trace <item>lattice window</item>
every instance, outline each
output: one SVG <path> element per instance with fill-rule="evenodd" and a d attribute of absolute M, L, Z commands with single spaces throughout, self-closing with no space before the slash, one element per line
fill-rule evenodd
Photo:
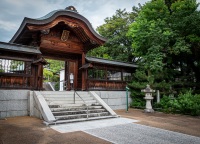
<path fill-rule="evenodd" d="M 88 77 L 91 79 L 106 79 L 106 71 L 101 69 L 89 69 L 88 73 Z"/>
<path fill-rule="evenodd" d="M 107 72 L 107 76 L 108 80 L 116 80 L 121 81 L 122 80 L 121 77 L 121 71 L 112 70 L 108 70 Z"/>
<path fill-rule="evenodd" d="M 20 74 L 31 74 L 31 62 L 26 62 L 17 60 L 1 59 L 0 60 L 0 73 L 11 73 L 15 74 L 13 73 Z"/>

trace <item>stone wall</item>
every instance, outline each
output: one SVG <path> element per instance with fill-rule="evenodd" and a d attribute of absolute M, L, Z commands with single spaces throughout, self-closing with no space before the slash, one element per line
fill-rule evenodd
<path fill-rule="evenodd" d="M 28 105 L 28 98 L 30 94 L 30 91 L 28 90 L 0 90 L 0 118 L 12 117 L 19 116 L 27 116 L 29 114 Z"/>
<path fill-rule="evenodd" d="M 35 101 L 33 97 L 33 94 L 30 95 L 31 90 L 0 90 L 0 118 L 12 117 L 19 116 L 26 116 L 28 115 L 33 116 L 32 114 L 34 113 L 34 117 L 37 113 L 37 117 L 41 119 L 41 115 L 38 109 L 37 108 Z M 114 110 L 119 109 L 126 109 L 126 91 L 95 91 L 102 99 L 106 103 Z M 131 102 L 131 98 L 129 96 L 129 103 Z"/>
<path fill-rule="evenodd" d="M 99 95 L 102 99 L 106 103 L 114 110 L 121 109 L 126 109 L 126 91 L 95 91 L 95 93 Z M 130 91 L 128 94 L 129 96 L 129 100 L 128 98 L 129 104 L 130 104 L 132 100 L 131 101 L 130 95 Z"/>

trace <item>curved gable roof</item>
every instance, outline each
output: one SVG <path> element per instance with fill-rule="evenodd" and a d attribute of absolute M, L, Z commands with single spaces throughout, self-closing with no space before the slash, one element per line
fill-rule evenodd
<path fill-rule="evenodd" d="M 83 22 L 87 27 L 92 34 L 99 40 L 103 43 L 107 40 L 106 39 L 99 35 L 93 28 L 90 22 L 83 16 L 77 13 L 76 11 L 67 9 L 62 9 L 64 10 L 55 10 L 40 18 L 34 19 L 25 17 L 16 33 L 15 34 L 10 41 L 10 42 L 15 43 L 19 39 L 23 32 L 24 31 L 26 30 L 26 26 L 29 24 L 36 25 L 43 25 L 47 24 L 51 22 L 55 19 L 60 16 L 66 16 L 71 18 L 76 19 Z"/>

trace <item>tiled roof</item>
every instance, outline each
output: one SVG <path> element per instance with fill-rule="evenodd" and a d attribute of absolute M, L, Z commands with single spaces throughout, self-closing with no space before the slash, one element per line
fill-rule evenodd
<path fill-rule="evenodd" d="M 100 58 L 90 57 L 86 57 L 86 61 L 91 62 L 103 64 L 109 65 L 113 65 L 117 66 L 126 67 L 134 68 L 138 67 L 138 66 L 132 63 L 121 62 L 119 61 L 108 60 Z"/>
<path fill-rule="evenodd" d="M 36 47 L 22 45 L 11 43 L 0 42 L 0 50 L 6 50 L 13 51 L 17 51 L 25 53 L 40 54 L 41 54 L 40 50 Z"/>

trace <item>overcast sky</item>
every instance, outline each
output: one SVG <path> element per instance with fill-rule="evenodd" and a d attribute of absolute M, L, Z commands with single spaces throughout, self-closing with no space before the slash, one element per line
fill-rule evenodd
<path fill-rule="evenodd" d="M 38 18 L 43 16 L 54 10 L 60 9 L 64 9 L 69 6 L 74 6 L 80 14 L 87 18 L 95 29 L 98 25 L 99 26 L 103 24 L 106 17 L 110 17 L 115 14 L 116 10 L 119 9 L 125 9 L 129 12 L 130 12 L 133 6 L 138 6 L 138 3 L 142 4 L 142 5 L 149 0 L 0 0 L 0 41 L 8 42 L 16 32 L 24 18 L 25 17 L 34 18 Z M 200 0 L 196 0 L 199 1 L 200 3 Z"/>
<path fill-rule="evenodd" d="M 0 41 L 7 42 L 10 40 L 17 30 L 22 22 L 24 17 L 34 18 L 38 18 L 43 16 L 54 10 L 60 9 L 64 9 L 69 6 L 74 6 L 80 14 L 87 18 L 95 29 L 98 25 L 99 26 L 103 24 L 106 17 L 110 17 L 116 13 L 114 12 L 118 9 L 125 9 L 130 12 L 132 8 L 133 5 L 138 6 L 138 3 L 144 4 L 144 3 L 149 0 L 32 0 L 0 0 Z"/>

